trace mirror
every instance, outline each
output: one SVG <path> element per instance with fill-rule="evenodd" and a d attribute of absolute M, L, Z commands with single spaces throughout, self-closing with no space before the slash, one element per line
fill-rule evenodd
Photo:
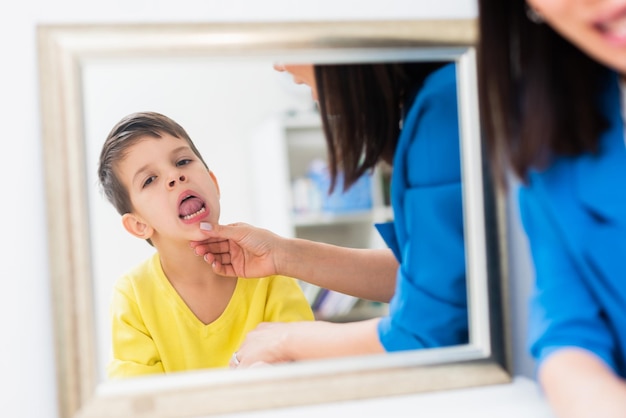
<path fill-rule="evenodd" d="M 492 186 L 483 161 L 477 100 L 474 20 L 383 22 L 254 23 L 121 25 L 42 25 L 38 31 L 43 134 L 46 169 L 50 256 L 61 416 L 205 416 L 214 414 L 509 382 L 506 339 L 503 330 L 504 254 L 499 237 L 503 230 L 502 197 Z M 262 164 L 265 183 L 285 185 L 276 193 L 288 196 L 290 184 L 277 159 L 282 144 L 259 141 L 258 134 L 285 115 L 310 115 L 314 110 L 307 87 L 298 87 L 272 69 L 273 62 L 355 63 L 414 60 L 449 61 L 457 64 L 467 265 L 470 342 L 459 346 L 369 356 L 301 362 L 233 372 L 229 370 L 196 371 L 116 382 L 106 382 L 103 371 L 108 355 L 108 299 L 113 281 L 125 270 L 142 259 L 153 249 L 122 230 L 118 213 L 99 195 L 95 173 L 100 146 L 112 126 L 127 113 L 152 109 L 172 117 L 186 129 L 221 182 L 222 191 L 222 222 L 245 221 L 285 234 L 294 234 L 293 225 L 283 223 L 289 216 L 290 197 L 285 197 L 285 217 L 270 216 L 255 193 L 259 188 L 255 165 Z M 263 144 L 263 162 L 259 160 L 258 144 Z M 230 155 L 239 158 L 236 172 Z"/>

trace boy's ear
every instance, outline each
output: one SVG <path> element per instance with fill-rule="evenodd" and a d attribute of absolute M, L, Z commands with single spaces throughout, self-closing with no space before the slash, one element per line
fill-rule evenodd
<path fill-rule="evenodd" d="M 135 215 L 131 213 L 127 213 L 122 216 L 122 223 L 125 229 L 131 234 L 141 239 L 149 239 L 152 235 L 154 231 L 152 227 L 145 223 L 142 219 Z"/>

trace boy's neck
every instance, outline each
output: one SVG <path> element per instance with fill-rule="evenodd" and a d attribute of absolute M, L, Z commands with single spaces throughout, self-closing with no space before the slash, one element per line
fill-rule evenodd
<path fill-rule="evenodd" d="M 167 246 L 166 248 L 157 248 L 161 262 L 161 265 L 166 276 L 171 283 L 200 284 L 206 285 L 219 279 L 223 280 L 223 277 L 216 274 L 200 255 L 198 257 L 188 245 L 184 248 Z"/>
<path fill-rule="evenodd" d="M 229 303 L 237 285 L 237 278 L 227 278 L 217 275 L 205 261 L 202 257 L 198 256 L 187 246 L 187 248 L 163 250 L 159 251 L 161 266 L 167 279 L 191 312 L 205 325 L 211 323 L 221 316 Z"/>

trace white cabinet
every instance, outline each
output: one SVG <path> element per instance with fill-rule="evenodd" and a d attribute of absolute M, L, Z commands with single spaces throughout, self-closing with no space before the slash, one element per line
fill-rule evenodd
<path fill-rule="evenodd" d="M 392 213 L 385 198 L 388 188 L 387 175 L 381 170 L 376 170 L 368 179 L 364 179 L 344 194 L 338 190 L 329 196 L 326 189 L 316 191 L 315 184 L 310 177 L 311 166 L 327 160 L 327 149 L 319 114 L 313 111 L 282 115 L 268 120 L 252 135 L 249 147 L 251 153 L 250 164 L 254 174 L 253 189 L 255 207 L 253 223 L 284 236 L 301 238 L 355 248 L 385 248 L 384 244 L 373 224 L 390 220 Z M 338 321 L 363 319 L 386 314 L 387 305 L 357 299 L 301 283 L 319 319 Z M 360 188 L 360 193 L 350 193 Z"/>

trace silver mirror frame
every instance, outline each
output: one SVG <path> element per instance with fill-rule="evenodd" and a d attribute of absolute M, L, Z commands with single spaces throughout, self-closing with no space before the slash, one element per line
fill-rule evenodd
<path fill-rule="evenodd" d="M 84 416 L 165 417 L 196 416 L 413 393 L 510 382 L 509 347 L 504 329 L 506 309 L 503 305 L 506 293 L 503 195 L 492 187 L 483 159 L 477 103 L 475 42 L 477 30 L 475 20 L 423 20 L 414 21 L 321 22 L 85 25 L 43 25 L 38 28 L 42 129 L 46 181 L 50 272 L 53 297 L 57 375 L 60 411 L 62 417 Z M 90 58 L 126 57 L 169 57 L 202 55 L 237 56 L 272 55 L 308 61 L 316 57 L 335 61 L 349 52 L 371 54 L 374 50 L 381 61 L 405 53 L 413 56 L 425 53 L 456 61 L 458 69 L 462 140 L 461 149 L 469 284 L 470 343 L 462 346 L 380 355 L 305 362 L 241 371 L 203 371 L 110 383 L 98 384 L 97 378 L 90 254 L 81 95 L 81 65 Z"/>

